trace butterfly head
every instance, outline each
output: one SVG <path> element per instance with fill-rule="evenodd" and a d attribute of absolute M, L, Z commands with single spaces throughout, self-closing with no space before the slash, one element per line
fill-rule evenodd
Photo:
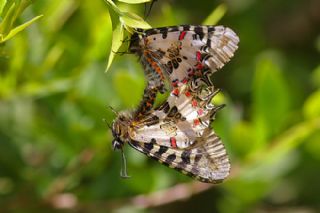
<path fill-rule="evenodd" d="M 114 121 L 111 128 L 114 139 L 112 142 L 112 146 L 114 150 L 117 150 L 122 149 L 123 146 L 128 139 L 128 133 L 130 122 L 130 118 L 129 118 L 124 114 L 119 114 L 117 118 Z"/>
<path fill-rule="evenodd" d="M 142 35 L 136 32 L 137 33 L 134 33 L 131 37 L 130 42 L 131 40 L 129 47 L 129 52 L 134 53 L 140 54 L 142 49 L 141 50 L 140 42 L 142 38 Z"/>

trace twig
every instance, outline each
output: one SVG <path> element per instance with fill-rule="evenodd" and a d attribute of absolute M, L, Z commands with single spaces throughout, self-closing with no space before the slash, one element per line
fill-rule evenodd
<path fill-rule="evenodd" d="M 195 194 L 205 191 L 214 186 L 215 185 L 205 183 L 197 182 L 193 182 L 191 183 L 178 184 L 168 189 L 152 193 L 153 194 L 145 195 L 139 195 L 135 197 L 134 197 L 130 200 L 134 206 L 137 206 L 142 208 L 146 208 L 163 205 L 174 201 L 183 200 L 188 198 Z"/>

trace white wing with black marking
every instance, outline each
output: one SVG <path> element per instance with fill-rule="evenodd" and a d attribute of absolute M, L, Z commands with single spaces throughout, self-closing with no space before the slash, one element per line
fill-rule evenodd
<path fill-rule="evenodd" d="M 182 173 L 204 182 L 213 183 L 218 183 L 224 180 L 229 175 L 230 169 L 230 163 L 225 149 L 219 137 L 208 129 L 203 136 L 195 139 L 194 145 L 184 149 L 170 148 L 166 146 L 155 143 L 144 143 L 132 140 L 129 143 L 132 147 L 145 154 L 155 159 L 161 163 Z"/>
<path fill-rule="evenodd" d="M 229 28 L 221 26 L 204 26 L 182 25 L 179 26 L 156 28 L 145 30 L 137 29 L 141 33 L 139 42 L 134 44 L 144 51 L 140 51 L 141 57 L 144 57 L 145 52 L 152 52 L 153 60 L 159 61 L 168 67 L 164 70 L 169 76 L 170 81 L 173 83 L 178 81 L 182 82 L 194 77 L 201 76 L 206 72 L 212 73 L 221 68 L 227 63 L 234 54 L 238 47 L 239 39 L 237 35 Z"/>
<path fill-rule="evenodd" d="M 210 127 L 210 125 L 216 112 L 220 107 L 215 106 L 210 103 L 216 92 L 212 87 L 204 88 L 196 92 L 190 91 L 190 85 L 186 84 L 179 87 L 179 92 L 172 92 L 165 103 L 164 103 L 157 109 L 151 112 L 142 119 L 134 122 L 130 136 L 129 144 L 139 151 L 151 157 L 156 159 L 160 162 L 183 173 L 196 178 L 204 182 L 218 182 L 222 180 L 229 174 L 230 166 L 226 151 L 220 139 Z"/>

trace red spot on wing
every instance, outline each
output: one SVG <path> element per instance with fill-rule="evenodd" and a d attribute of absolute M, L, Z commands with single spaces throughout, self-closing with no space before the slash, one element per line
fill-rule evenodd
<path fill-rule="evenodd" d="M 186 79 L 185 77 L 182 81 L 183 84 L 186 84 L 188 81 L 187 77 Z"/>
<path fill-rule="evenodd" d="M 185 94 L 187 97 L 190 97 L 191 95 L 190 91 L 186 91 Z"/>
<path fill-rule="evenodd" d="M 200 108 L 197 112 L 197 113 L 200 117 L 203 113 L 204 112 L 203 109 Z"/>
<path fill-rule="evenodd" d="M 191 105 L 192 103 L 192 107 L 197 107 L 198 103 L 196 100 L 192 100 Z"/>
<path fill-rule="evenodd" d="M 176 140 L 175 137 L 170 137 L 170 144 L 172 148 L 177 148 Z"/>
<path fill-rule="evenodd" d="M 197 62 L 196 67 L 198 70 L 202 70 L 204 67 L 202 63 L 198 63 Z"/>
<path fill-rule="evenodd" d="M 200 120 L 198 119 L 194 119 L 193 123 L 195 127 L 196 126 L 200 124 Z"/>
<path fill-rule="evenodd" d="M 183 40 L 186 34 L 186 31 L 182 31 L 179 36 L 179 40 Z"/>
<path fill-rule="evenodd" d="M 173 95 L 178 96 L 179 96 L 179 94 L 180 92 L 178 88 L 175 88 L 172 92 Z"/>
<path fill-rule="evenodd" d="M 196 57 L 197 61 L 201 61 L 201 54 L 198 50 L 196 53 Z"/>

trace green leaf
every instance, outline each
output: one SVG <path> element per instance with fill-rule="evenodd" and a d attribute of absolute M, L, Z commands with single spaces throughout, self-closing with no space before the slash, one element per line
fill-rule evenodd
<path fill-rule="evenodd" d="M 109 10 L 109 14 L 111 12 L 110 10 L 114 11 L 119 17 L 122 13 L 118 7 L 116 6 L 112 0 L 105 0 L 105 1 L 107 4 Z"/>
<path fill-rule="evenodd" d="M 33 23 L 42 17 L 44 16 L 42 15 L 40 15 L 27 22 L 23 24 L 18 26 L 19 27 L 16 27 L 9 32 L 1 41 L 0 39 L 0 43 L 3 42 L 4 42 L 10 39 L 18 33 L 20 32 Z"/>
<path fill-rule="evenodd" d="M 124 35 L 123 28 L 122 24 L 120 23 L 119 16 L 122 14 L 118 7 L 111 1 L 110 0 L 106 0 L 112 24 L 112 31 L 113 29 L 112 36 L 112 41 L 111 48 L 109 54 L 107 65 L 105 72 L 107 72 L 108 71 L 115 56 L 115 52 L 117 52 L 121 46 Z"/>
<path fill-rule="evenodd" d="M 7 2 L 6 0 L 0 0 L 0 17 L 2 14 L 2 12 Z"/>
<path fill-rule="evenodd" d="M 233 125 L 229 133 L 229 135 L 231 131 L 231 139 L 229 143 L 232 148 L 233 153 L 234 153 L 238 156 L 244 156 L 248 155 L 251 151 L 253 147 L 254 141 L 255 141 L 254 134 L 252 134 L 253 129 L 252 125 L 248 122 L 242 121 L 239 122 Z"/>
<path fill-rule="evenodd" d="M 150 2 L 153 0 L 118 0 L 118 1 L 130 4 L 138 4 L 143 3 Z"/>
<path fill-rule="evenodd" d="M 305 148 L 308 153 L 315 159 L 320 160 L 320 154 L 319 156 L 320 150 L 320 142 L 319 144 L 320 138 L 320 131 L 317 131 L 309 137 L 308 138 L 306 143 L 305 144 Z"/>
<path fill-rule="evenodd" d="M 109 69 L 113 60 L 114 60 L 115 54 L 120 48 L 122 46 L 124 37 L 124 28 L 125 28 L 131 33 L 133 32 L 132 28 L 151 28 L 151 26 L 147 23 L 140 17 L 135 14 L 128 12 L 123 12 L 110 0 L 106 0 L 107 5 L 109 10 L 109 13 L 111 18 L 113 31 L 112 36 L 112 42 L 111 49 L 110 51 L 106 69 L 105 71 L 106 73 Z"/>
<path fill-rule="evenodd" d="M 56 79 L 51 81 L 42 83 L 36 82 L 29 82 L 21 87 L 19 95 L 26 97 L 37 97 L 37 98 L 41 97 L 45 97 L 54 94 L 67 91 L 74 85 L 74 82 L 70 79 Z"/>
<path fill-rule="evenodd" d="M 132 28 L 138 28 L 147 29 L 152 27 L 139 16 L 135 14 L 128 12 L 123 12 L 121 18 L 120 16 L 120 20 L 124 25 L 127 28 L 126 26 L 128 26 Z M 126 29 L 130 32 L 132 30 L 128 29 Z"/>
<path fill-rule="evenodd" d="M 311 119 L 320 116 L 320 90 L 317 91 L 310 95 L 306 101 L 303 107 L 303 111 L 304 115 L 307 119 Z"/>
<path fill-rule="evenodd" d="M 264 144 L 266 141 L 279 132 L 284 125 L 288 115 L 289 101 L 289 96 L 286 83 L 282 75 L 281 67 L 276 62 L 282 58 L 275 52 L 266 52 L 260 56 L 257 62 L 256 67 L 253 85 L 253 118 L 255 125 L 256 140 L 257 146 Z"/>
<path fill-rule="evenodd" d="M 1 36 L 1 33 L 4 38 L 9 32 L 13 23 L 15 15 L 16 4 L 14 2 L 10 7 L 5 16 L 0 24 L 0 34 Z M 1 39 L 0 41 L 1 43 Z"/>
<path fill-rule="evenodd" d="M 206 19 L 203 23 L 205 25 L 216 25 L 222 18 L 225 14 L 227 10 L 227 6 L 224 4 L 220 4 Z"/>
<path fill-rule="evenodd" d="M 124 43 L 122 42 L 124 35 L 124 33 L 122 25 L 119 23 L 116 27 L 116 28 L 117 29 L 113 30 L 112 37 L 112 42 L 111 49 L 109 55 L 107 66 L 105 72 L 107 72 L 110 67 L 113 60 L 115 56 L 115 55 L 122 45 Z"/>

